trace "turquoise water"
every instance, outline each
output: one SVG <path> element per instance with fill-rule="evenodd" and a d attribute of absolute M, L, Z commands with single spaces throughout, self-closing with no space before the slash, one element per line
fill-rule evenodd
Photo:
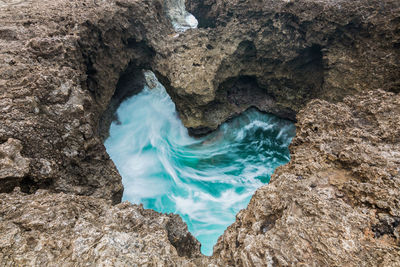
<path fill-rule="evenodd" d="M 202 253 L 209 256 L 218 238 L 230 224 L 232 224 L 238 211 L 246 207 L 254 191 L 264 184 L 269 182 L 270 176 L 277 167 L 290 161 L 288 147 L 295 132 L 293 124 L 274 116 L 261 113 L 254 109 L 249 110 L 240 116 L 224 124 L 215 132 L 199 139 L 190 137 L 178 117 L 174 104 L 161 84 L 157 83 L 153 90 L 146 87 L 141 93 L 124 101 L 118 110 L 119 123 L 112 123 L 110 130 L 110 136 L 104 144 L 122 176 L 125 189 L 123 199 L 136 203 L 143 203 L 144 207 L 162 212 L 179 214 L 188 225 L 190 232 L 202 243 Z"/>

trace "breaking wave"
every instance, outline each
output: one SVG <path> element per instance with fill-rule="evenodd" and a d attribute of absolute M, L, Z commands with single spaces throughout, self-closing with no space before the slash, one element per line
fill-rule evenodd
<path fill-rule="evenodd" d="M 156 81 L 153 90 L 146 86 L 141 93 L 128 99 L 121 104 L 117 112 L 119 121 L 112 124 L 110 130 L 110 136 L 104 144 L 123 178 L 124 189 L 124 199 L 136 203 L 143 203 L 144 207 L 163 212 L 179 214 L 188 225 L 190 232 L 202 243 L 202 252 L 207 255 L 211 255 L 213 246 L 226 227 L 233 223 L 239 210 L 245 208 L 256 189 L 269 182 L 270 176 L 277 167 L 290 161 L 288 147 L 295 132 L 294 125 L 290 122 L 283 120 L 271 115 L 261 113 L 254 109 L 250 109 L 238 117 L 224 124 L 216 131 L 202 138 L 193 138 L 189 136 L 187 130 L 182 124 L 175 110 L 175 106 L 162 85 Z"/>

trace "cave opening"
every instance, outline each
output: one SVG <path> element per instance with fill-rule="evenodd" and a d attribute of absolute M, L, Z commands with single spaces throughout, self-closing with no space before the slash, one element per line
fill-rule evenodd
<path fill-rule="evenodd" d="M 292 122 L 261 112 L 255 108 L 250 108 L 238 116 L 224 123 L 215 131 L 201 137 L 192 137 L 179 119 L 179 115 L 171 98 L 152 72 L 144 72 L 131 66 L 121 77 L 109 107 L 102 120 L 103 136 L 106 149 L 122 177 L 124 188 L 123 199 L 160 212 L 179 214 L 187 224 L 190 232 L 202 243 L 202 254 L 211 255 L 213 247 L 226 228 L 234 222 L 236 214 L 248 204 L 255 190 L 268 182 L 275 169 L 289 161 L 289 152 L 288 147 L 295 133 L 295 128 Z"/>

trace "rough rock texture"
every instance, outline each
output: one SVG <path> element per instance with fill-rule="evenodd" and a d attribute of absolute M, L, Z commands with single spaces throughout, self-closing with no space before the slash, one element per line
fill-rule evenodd
<path fill-rule="evenodd" d="M 309 100 L 318 98 L 337 102 L 347 95 L 371 89 L 382 89 L 396 92 L 400 92 L 400 84 L 398 78 L 400 71 L 400 2 L 396 0 L 359 0 L 355 1 L 341 0 L 301 0 L 295 1 L 277 0 L 246 1 L 236 0 L 219 0 L 209 1 L 187 0 L 188 10 L 197 17 L 201 26 L 210 28 L 194 31 L 176 38 L 175 42 L 180 44 L 167 59 L 160 57 L 155 60 L 159 74 L 176 104 L 184 124 L 196 135 L 215 129 L 221 122 L 251 106 L 294 120 L 296 112 L 302 109 Z"/>
<path fill-rule="evenodd" d="M 149 68 L 156 51 L 163 51 L 163 42 L 172 32 L 172 27 L 164 13 L 163 1 L 137 1 L 133 0 L 103 1 L 73 1 L 67 0 L 49 1 L 0 1 L 0 193 L 18 191 L 0 195 L 0 266 L 195 266 L 192 260 L 200 256 L 200 244 L 187 230 L 186 224 L 176 215 L 164 215 L 126 203 L 111 205 L 120 202 L 123 189 L 120 176 L 105 150 L 103 140 L 108 131 L 107 127 L 113 118 L 112 113 L 124 98 L 139 91 L 144 83 L 142 69 Z"/>
<path fill-rule="evenodd" d="M 399 204 L 400 106 L 400 2 L 396 0 L 263 0 L 259 1 L 223 0 L 187 0 L 189 11 L 196 15 L 202 28 L 175 35 L 166 15 L 167 6 L 176 1 L 148 0 L 0 0 L 0 194 L 0 261 L 2 265 L 71 266 L 91 265 L 156 265 L 201 266 L 213 263 L 222 266 L 304 265 L 309 266 L 397 266 L 400 261 L 399 241 L 400 209 Z M 292 162 L 277 171 L 270 184 L 257 191 L 248 208 L 238 214 L 237 220 L 218 241 L 213 258 L 200 257 L 197 241 L 187 232 L 185 224 L 176 216 L 158 214 L 127 203 L 119 204 L 123 189 L 120 176 L 102 145 L 115 110 L 124 98 L 139 91 L 145 80 L 140 69 L 152 69 L 164 84 L 175 102 L 184 124 L 195 134 L 205 133 L 217 127 L 221 122 L 251 106 L 294 120 L 298 112 L 297 135 L 291 147 Z"/>
<path fill-rule="evenodd" d="M 7 266 L 174 266 L 196 266 L 195 260 L 189 261 L 187 257 L 196 258 L 200 253 L 200 244 L 188 231 L 186 225 L 178 215 L 163 215 L 126 202 L 113 206 L 108 202 L 91 197 L 77 196 L 62 193 L 56 194 L 50 194 L 42 190 L 37 191 L 36 194 L 27 195 L 16 191 L 11 194 L 0 194 L 0 266 Z"/>
<path fill-rule="evenodd" d="M 148 67 L 157 46 L 163 47 L 163 35 L 168 35 L 172 29 L 163 12 L 163 1 L 131 1 L 127 0 L 109 1 L 76 0 L 14 1 L 0 1 L 0 145 L 10 138 L 21 140 L 21 156 L 30 159 L 29 170 L 18 173 L 18 184 L 24 192 L 33 192 L 39 188 L 50 188 L 54 191 L 60 191 L 111 199 L 116 203 L 120 201 L 123 189 L 120 176 L 105 150 L 98 129 L 100 116 L 107 109 L 120 77 L 129 74 L 136 74 L 140 69 Z M 8 186 L 6 190 L 11 191 L 13 186 Z M 124 78 L 119 83 L 124 85 Z M 6 188 L 1 186 L 3 192 Z"/>
<path fill-rule="evenodd" d="M 0 192 L 6 192 L 15 187 L 15 185 L 19 184 L 21 179 L 28 173 L 29 169 L 29 159 L 22 157 L 20 153 L 22 148 L 21 141 L 10 138 L 6 143 L 0 144 Z"/>
<path fill-rule="evenodd" d="M 214 255 L 223 261 L 221 265 L 250 266 L 259 266 L 269 264 L 273 266 L 399 266 L 400 260 L 400 95 L 381 91 L 372 91 L 362 96 L 346 97 L 343 103 L 333 104 L 320 100 L 315 100 L 298 114 L 297 134 L 291 145 L 291 163 L 277 169 L 269 184 L 257 190 L 248 207 L 237 215 L 237 221 L 227 229 L 214 248 Z"/>

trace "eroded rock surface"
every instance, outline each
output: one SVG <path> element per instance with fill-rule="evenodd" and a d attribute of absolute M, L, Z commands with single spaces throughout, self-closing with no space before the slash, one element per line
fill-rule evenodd
<path fill-rule="evenodd" d="M 6 142 L 10 138 L 19 139 L 23 148 L 21 152 L 22 157 L 31 159 L 29 172 L 24 174 L 24 185 L 20 184 L 21 189 L 26 192 L 33 192 L 39 188 L 49 188 L 53 190 L 110 199 L 117 203 L 121 200 L 123 189 L 120 176 L 106 152 L 98 129 L 100 117 L 108 107 L 120 78 L 125 72 L 138 76 L 137 71 L 148 66 L 158 46 L 163 47 L 163 36 L 172 32 L 172 27 L 164 14 L 163 1 L 92 1 L 36 0 L 34 1 L 1 1 L 0 9 L 0 143 Z M 134 92 L 138 85 L 126 90 Z"/>
<path fill-rule="evenodd" d="M 21 142 L 18 140 L 10 138 L 7 141 L 0 145 L 0 192 L 8 192 L 12 190 L 29 172 L 29 166 L 30 160 L 21 156 L 20 151 L 21 153 L 22 147 Z"/>
<path fill-rule="evenodd" d="M 382 89 L 399 93 L 400 87 L 398 76 L 400 69 L 400 35 L 399 26 L 400 2 L 396 0 L 365 0 L 353 1 L 341 0 L 329 1 L 310 0 L 288 1 L 283 0 L 275 1 L 270 0 L 254 1 L 226 0 L 204 1 L 188 0 L 187 5 L 190 12 L 197 16 L 202 29 L 179 36 L 174 42 L 183 44 L 174 50 L 168 58 L 158 57 L 156 62 L 159 74 L 176 104 L 184 124 L 195 134 L 201 134 L 214 129 L 228 118 L 241 112 L 251 106 L 294 120 L 296 113 L 304 107 L 311 99 L 316 98 L 339 102 L 344 96 L 372 89 Z"/>
<path fill-rule="evenodd" d="M 237 221 L 227 229 L 214 248 L 214 255 L 220 259 L 222 265 L 245 266 L 260 266 L 270 264 L 274 266 L 398 266 L 400 260 L 400 95 L 381 91 L 372 91 L 365 95 L 345 98 L 343 103 L 333 104 L 320 100 L 313 101 L 298 114 L 297 134 L 291 145 L 291 160 L 289 164 L 278 168 L 271 180 L 270 184 L 257 190 L 248 207 L 237 215 Z"/>
<path fill-rule="evenodd" d="M 172 26 L 165 15 L 164 1 L 69 1 L 0 1 L 0 192 L 16 192 L 0 195 L 0 266 L 195 266 L 192 260 L 200 256 L 200 244 L 187 230 L 186 224 L 176 215 L 165 215 L 126 203 L 111 206 L 120 202 L 123 189 L 120 176 L 105 150 L 103 140 L 112 117 L 112 112 L 124 97 L 138 92 L 143 85 L 144 79 L 141 70 L 148 68 L 156 51 L 163 51 L 165 37 L 173 32 Z"/>
<path fill-rule="evenodd" d="M 94 264 L 108 266 L 156 265 L 199 266 L 214 264 L 225 266 L 303 265 L 308 266 L 396 266 L 400 262 L 399 239 L 400 210 L 399 205 L 400 112 L 399 99 L 400 49 L 400 2 L 396 0 L 307 0 L 291 1 L 187 0 L 187 7 L 199 20 L 200 28 L 176 35 L 165 10 L 174 1 L 148 0 L 51 0 L 1 0 L 0 9 L 0 190 L 7 193 L 18 187 L 23 191 L 0 195 L 0 261 L 2 265 L 77 266 Z M 164 215 L 125 203 L 119 204 L 123 189 L 120 177 L 102 144 L 116 108 L 124 98 L 138 92 L 145 81 L 141 69 L 152 69 L 164 84 L 175 102 L 183 122 L 195 134 L 202 134 L 216 128 L 220 123 L 251 106 L 294 120 L 298 112 L 297 135 L 291 147 L 292 163 L 278 169 L 270 184 L 257 191 L 248 208 L 238 214 L 237 220 L 218 241 L 213 258 L 200 257 L 197 241 L 187 232 L 185 225 L 178 216 Z"/>
<path fill-rule="evenodd" d="M 200 255 L 200 244 L 188 231 L 186 225 L 178 215 L 163 215 L 126 202 L 113 206 L 107 201 L 95 198 L 61 193 L 53 194 L 40 190 L 36 194 L 26 195 L 16 190 L 11 194 L 0 194 L 0 266 L 196 266 L 195 261 L 188 260 L 188 257 L 195 258 Z"/>

